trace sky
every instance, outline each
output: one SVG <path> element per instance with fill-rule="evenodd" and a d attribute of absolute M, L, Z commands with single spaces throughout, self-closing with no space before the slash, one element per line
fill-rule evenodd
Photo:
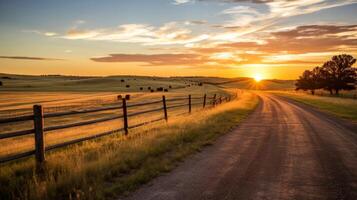
<path fill-rule="evenodd" d="M 0 73 L 25 74 L 50 74 L 102 76 L 107 75 L 189 76 L 251 77 L 260 76 L 265 79 L 295 79 L 305 70 L 321 65 L 335 55 L 344 53 L 357 57 L 357 0 L 186 0 L 60 0 L 0 0 Z"/>

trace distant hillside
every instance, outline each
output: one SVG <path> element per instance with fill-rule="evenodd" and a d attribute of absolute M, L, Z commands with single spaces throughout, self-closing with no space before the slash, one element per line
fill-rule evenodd
<path fill-rule="evenodd" d="M 192 86 L 196 86 L 200 83 L 216 87 L 227 88 L 254 89 L 274 90 L 275 89 L 290 89 L 294 88 L 294 81 L 288 80 L 264 80 L 258 83 L 253 80 L 254 79 L 244 77 L 238 78 L 206 77 L 160 77 L 138 76 L 108 76 L 104 77 L 96 76 L 73 76 L 51 75 L 36 76 L 34 75 L 25 75 L 3 74 L 0 73 L 0 81 L 4 84 L 0 88 L 3 91 L 116 91 L 139 92 L 143 87 L 143 91 L 147 91 L 149 86 L 154 89 L 158 87 L 176 89 Z"/>
<path fill-rule="evenodd" d="M 257 82 L 253 79 L 251 78 L 244 77 L 240 78 L 222 79 L 219 79 L 221 80 L 215 79 L 213 82 L 208 79 L 204 82 L 209 84 L 213 84 L 221 87 L 247 89 L 251 89 L 270 90 L 279 90 L 294 89 L 295 87 L 294 85 L 295 81 L 293 80 L 279 80 L 275 79 L 269 80 L 263 80 L 259 82 Z"/>

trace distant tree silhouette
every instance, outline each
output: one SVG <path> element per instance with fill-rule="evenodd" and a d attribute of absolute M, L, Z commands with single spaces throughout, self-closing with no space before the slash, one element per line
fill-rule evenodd
<path fill-rule="evenodd" d="M 299 78 L 295 84 L 296 88 L 296 90 L 300 90 L 300 89 L 305 91 L 310 90 L 311 94 L 313 95 L 315 94 L 315 90 L 319 89 L 322 87 L 321 82 L 321 69 L 320 67 L 316 67 L 312 70 L 305 70 L 303 74 Z"/>
<path fill-rule="evenodd" d="M 341 54 L 343 55 L 333 56 L 331 61 L 326 62 L 322 67 L 321 75 L 323 80 L 323 85 L 322 85 L 324 89 L 330 91 L 331 95 L 333 90 L 337 96 L 340 90 L 351 90 L 355 89 L 355 85 L 357 77 L 357 69 L 352 67 L 356 60 L 351 55 Z"/>
<path fill-rule="evenodd" d="M 312 70 L 305 70 L 301 76 L 300 76 L 295 85 L 297 90 L 303 90 L 305 91 L 310 90 L 311 94 L 314 94 L 316 89 L 321 89 L 328 90 L 332 95 L 334 91 L 337 96 L 340 90 L 351 90 L 355 89 L 356 82 L 357 78 L 357 69 L 352 67 L 356 60 L 351 55 L 343 54 L 341 55 L 333 56 L 331 60 L 324 63 L 322 67 L 316 67 Z"/>

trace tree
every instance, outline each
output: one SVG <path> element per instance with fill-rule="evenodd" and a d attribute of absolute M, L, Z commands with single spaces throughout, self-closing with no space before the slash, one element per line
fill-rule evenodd
<path fill-rule="evenodd" d="M 295 85 L 296 86 L 296 90 L 300 90 L 300 89 L 305 91 L 310 90 L 311 94 L 314 95 L 316 89 L 320 89 L 322 87 L 321 82 L 321 68 L 319 67 L 315 67 L 312 71 L 308 70 L 305 70 L 301 77 L 300 76 Z"/>
<path fill-rule="evenodd" d="M 0 82 L 0 86 L 3 86 L 3 84 L 1 80 Z"/>
<path fill-rule="evenodd" d="M 355 87 L 357 76 L 357 69 L 352 67 L 356 60 L 350 55 L 343 54 L 341 55 L 333 56 L 331 61 L 326 62 L 322 67 L 321 73 L 322 83 L 322 88 L 329 91 L 332 95 L 332 91 L 335 91 L 335 94 L 338 95 L 340 90 L 351 90 L 355 89 Z"/>

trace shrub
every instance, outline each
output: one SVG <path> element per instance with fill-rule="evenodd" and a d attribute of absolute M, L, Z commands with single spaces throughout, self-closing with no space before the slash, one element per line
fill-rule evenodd
<path fill-rule="evenodd" d="M 121 79 L 121 82 L 125 82 L 125 80 L 123 79 Z"/>
<path fill-rule="evenodd" d="M 1 80 L 0 82 L 0 86 L 3 86 L 3 82 Z"/>
<path fill-rule="evenodd" d="M 131 85 L 126 85 L 126 88 L 129 88 L 130 86 Z"/>
<path fill-rule="evenodd" d="M 163 87 L 159 87 L 158 89 L 157 87 L 157 91 L 163 91 Z"/>

